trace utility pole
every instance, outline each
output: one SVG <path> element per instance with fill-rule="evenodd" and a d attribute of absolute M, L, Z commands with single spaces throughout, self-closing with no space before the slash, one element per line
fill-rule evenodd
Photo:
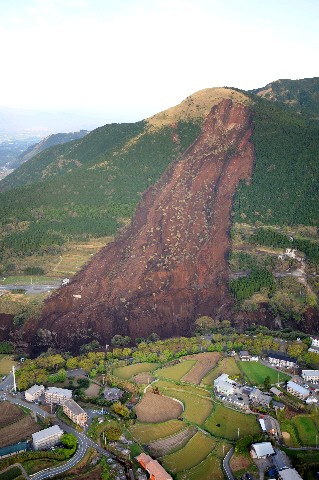
<path fill-rule="evenodd" d="M 238 438 L 239 440 L 240 431 L 240 427 L 238 427 Z"/>
<path fill-rule="evenodd" d="M 318 447 L 318 435 L 316 435 L 316 450 Z"/>
<path fill-rule="evenodd" d="M 17 389 L 16 382 L 15 371 L 15 367 L 13 364 L 12 368 L 13 380 L 13 389 L 16 394 Z"/>

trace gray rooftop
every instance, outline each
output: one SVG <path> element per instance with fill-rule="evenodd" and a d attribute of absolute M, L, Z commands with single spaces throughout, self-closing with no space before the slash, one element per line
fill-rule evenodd
<path fill-rule="evenodd" d="M 292 381 L 290 381 L 287 383 L 287 387 L 289 387 L 293 389 L 295 391 L 301 394 L 302 395 L 308 395 L 310 393 L 309 390 L 296 383 Z"/>
<path fill-rule="evenodd" d="M 52 435 L 54 435 L 63 434 L 63 430 L 57 425 L 54 425 L 54 426 L 41 430 L 38 432 L 32 434 L 33 441 L 36 442 L 51 436 Z"/>
<path fill-rule="evenodd" d="M 72 399 L 70 399 L 65 401 L 64 406 L 65 406 L 71 410 L 74 415 L 79 415 L 86 412 Z"/>
<path fill-rule="evenodd" d="M 40 389 L 44 389 L 44 386 L 42 385 L 38 385 L 36 384 L 34 385 L 27 390 L 26 389 L 26 393 L 28 393 L 32 395 L 32 394 L 37 393 Z"/>
<path fill-rule="evenodd" d="M 48 387 L 46 391 L 46 393 L 54 394 L 70 398 L 72 397 L 72 391 L 68 389 L 64 389 L 56 387 Z"/>

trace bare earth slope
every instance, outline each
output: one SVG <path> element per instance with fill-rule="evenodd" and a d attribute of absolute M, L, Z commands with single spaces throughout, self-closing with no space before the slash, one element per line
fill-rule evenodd
<path fill-rule="evenodd" d="M 154 331 L 165 337 L 189 333 L 194 319 L 199 315 L 207 314 L 218 315 L 230 305 L 227 285 L 229 274 L 226 257 L 229 249 L 230 216 L 233 196 L 240 179 L 249 179 L 253 169 L 254 151 L 250 139 L 252 131 L 251 112 L 247 106 L 225 99 L 212 108 L 206 119 L 201 133 L 192 146 L 171 166 L 157 183 L 145 192 L 129 227 L 113 242 L 100 251 L 84 269 L 76 275 L 70 285 L 63 288 L 47 301 L 42 318 L 33 325 L 33 336 L 38 328 L 49 330 L 56 339 L 59 346 L 66 349 L 74 349 L 91 338 L 107 341 L 115 334 L 126 334 L 132 337 L 145 337 Z"/>

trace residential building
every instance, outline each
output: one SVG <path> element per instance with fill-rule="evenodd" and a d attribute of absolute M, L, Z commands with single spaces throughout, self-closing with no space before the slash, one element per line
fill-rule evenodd
<path fill-rule="evenodd" d="M 308 404 L 316 404 L 318 403 L 318 399 L 315 396 L 311 395 L 306 399 L 305 403 Z"/>
<path fill-rule="evenodd" d="M 283 394 L 283 392 L 277 388 L 276 387 L 272 387 L 271 389 L 270 387 L 270 393 L 271 393 L 276 396 L 279 396 Z"/>
<path fill-rule="evenodd" d="M 253 404 L 258 405 L 269 408 L 270 401 L 273 400 L 271 396 L 262 392 L 262 391 L 257 388 L 255 388 L 249 395 L 249 399 Z"/>
<path fill-rule="evenodd" d="M 240 351 L 239 353 L 239 357 L 241 361 L 250 361 L 250 355 L 248 351 Z"/>
<path fill-rule="evenodd" d="M 36 450 L 48 449 L 58 444 L 63 434 L 63 430 L 57 425 L 47 428 L 33 434 L 32 433 L 33 448 Z"/>
<path fill-rule="evenodd" d="M 33 402 L 39 398 L 44 392 L 45 388 L 43 385 L 39 385 L 35 384 L 27 390 L 25 392 L 25 397 L 26 401 Z"/>
<path fill-rule="evenodd" d="M 302 370 L 302 375 L 301 373 L 302 378 L 306 381 L 318 382 L 319 380 L 319 370 Z"/>
<path fill-rule="evenodd" d="M 67 400 L 72 398 L 72 392 L 71 390 L 54 387 L 48 387 L 46 391 L 45 392 L 45 402 L 48 404 L 54 404 L 63 405 L 63 403 Z"/>
<path fill-rule="evenodd" d="M 311 346 L 314 347 L 319 347 L 319 337 L 311 337 L 312 342 Z"/>
<path fill-rule="evenodd" d="M 135 457 L 136 459 L 144 469 L 148 472 L 150 476 L 150 480 L 173 480 L 172 478 L 166 471 L 159 463 L 158 461 L 154 460 L 148 455 L 144 454 L 146 453 L 141 453 L 139 456 Z"/>
<path fill-rule="evenodd" d="M 214 387 L 218 393 L 220 393 L 226 395 L 232 395 L 234 392 L 234 386 L 235 382 L 232 381 L 227 374 L 221 374 L 219 377 L 214 380 Z"/>
<path fill-rule="evenodd" d="M 275 454 L 275 452 L 270 442 L 260 442 L 262 443 L 258 443 L 252 444 L 250 453 L 253 458 L 261 459 L 262 458 L 266 458 Z"/>
<path fill-rule="evenodd" d="M 286 368 L 293 368 L 297 366 L 297 360 L 285 354 L 276 352 L 274 353 L 269 353 L 268 356 L 268 361 L 273 365 Z"/>
<path fill-rule="evenodd" d="M 63 411 L 72 421 L 78 425 L 83 427 L 87 423 L 88 417 L 87 413 L 72 399 L 69 399 L 64 402 L 63 407 Z"/>
<path fill-rule="evenodd" d="M 123 391 L 121 389 L 114 387 L 106 387 L 104 391 L 104 398 L 109 401 L 113 401 L 112 402 L 120 400 L 123 395 Z"/>
<path fill-rule="evenodd" d="M 281 402 L 273 401 L 272 403 L 273 407 L 276 411 L 278 410 L 283 411 L 285 408 L 285 404 L 284 404 Z"/>
<path fill-rule="evenodd" d="M 311 346 L 308 350 L 308 352 L 310 352 L 314 353 L 319 354 L 319 347 L 313 346 Z"/>
<path fill-rule="evenodd" d="M 298 384 L 292 381 L 289 381 L 287 384 L 287 392 L 288 392 L 300 399 L 304 400 L 308 397 L 310 393 L 309 390 Z"/>
<path fill-rule="evenodd" d="M 296 470 L 292 468 L 286 468 L 288 469 L 284 469 L 278 472 L 279 476 L 279 480 L 303 480 L 302 478 Z"/>

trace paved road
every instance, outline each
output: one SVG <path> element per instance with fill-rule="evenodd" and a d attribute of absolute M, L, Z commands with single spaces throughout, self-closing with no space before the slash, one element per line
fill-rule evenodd
<path fill-rule="evenodd" d="M 9 390 L 13 388 L 13 376 L 10 372 L 10 374 L 8 374 L 4 380 L 0 382 L 0 391 L 2 390 L 4 391 Z"/>
<path fill-rule="evenodd" d="M 36 294 L 48 292 L 54 289 L 56 289 L 60 287 L 61 286 L 60 282 L 55 284 L 50 284 L 52 285 L 44 284 L 32 284 L 34 285 L 29 284 L 15 285 L 17 284 L 0 285 L 0 291 L 11 290 L 9 291 L 20 290 L 25 290 L 25 293 L 32 294 Z"/>
<path fill-rule="evenodd" d="M 229 480 L 235 480 L 235 477 L 234 477 L 229 465 L 229 462 L 231 458 L 234 453 L 234 448 L 232 447 L 226 455 L 223 460 L 223 468 L 225 472 L 228 479 Z"/>

